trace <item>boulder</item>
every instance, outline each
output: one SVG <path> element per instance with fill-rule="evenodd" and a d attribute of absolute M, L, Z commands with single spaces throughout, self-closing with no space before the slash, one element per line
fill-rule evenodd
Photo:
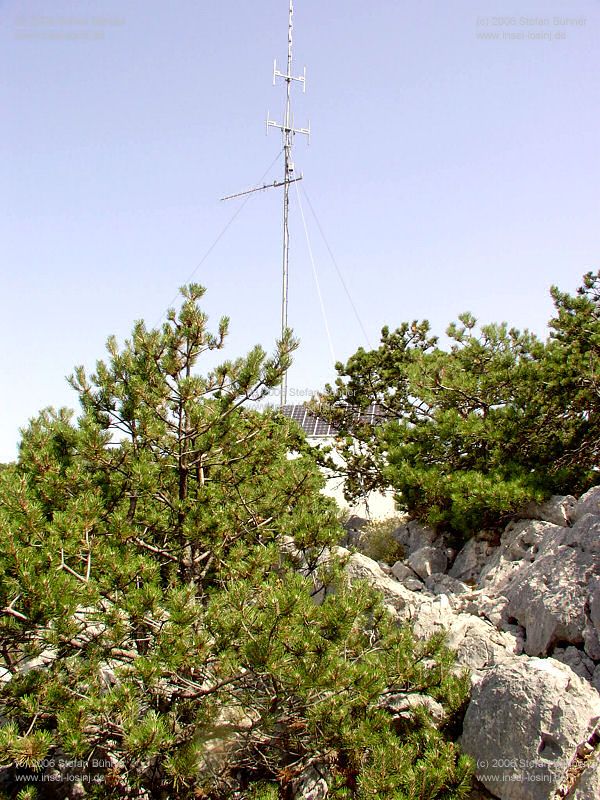
<path fill-rule="evenodd" d="M 482 670 L 511 658 L 518 652 L 518 642 L 512 634 L 495 629 L 490 623 L 469 614 L 461 613 L 452 607 L 449 597 L 443 594 L 433 598 L 422 598 L 411 619 L 415 635 L 421 638 L 425 638 L 442 631 L 446 632 L 446 644 L 455 652 L 457 665 L 475 672 Z"/>
<path fill-rule="evenodd" d="M 416 579 L 417 577 L 416 573 L 402 560 L 397 560 L 391 567 L 391 573 L 397 580 L 402 581 L 407 578 L 411 578 Z"/>
<path fill-rule="evenodd" d="M 597 630 L 589 620 L 588 620 L 584 628 L 583 633 L 584 650 L 587 655 L 595 661 L 600 661 L 600 637 Z"/>
<path fill-rule="evenodd" d="M 583 643 L 583 631 L 586 625 L 586 615 L 587 585 L 592 575 L 594 567 L 593 560 L 576 550 L 558 545 L 523 570 L 516 581 L 504 590 L 508 602 L 507 613 L 526 629 L 525 651 L 529 656 L 546 656 L 560 642 L 578 645 Z"/>
<path fill-rule="evenodd" d="M 337 548 L 337 554 L 343 556 L 347 559 L 345 571 L 349 581 L 363 580 L 367 582 L 382 594 L 386 604 L 394 609 L 396 613 L 405 614 L 411 614 L 414 608 L 414 599 L 416 595 L 392 577 L 388 576 L 375 561 L 359 553 L 352 554 L 342 548 Z"/>
<path fill-rule="evenodd" d="M 378 706 L 385 709 L 396 718 L 409 719 L 413 716 L 416 708 L 424 706 L 429 711 L 433 723 L 438 727 L 446 720 L 446 714 L 444 708 L 440 703 L 428 695 L 417 693 L 409 693 L 405 694 L 399 693 L 398 694 L 384 695 L 379 701 Z"/>
<path fill-rule="evenodd" d="M 547 800 L 565 782 L 570 765 L 577 755 L 579 746 L 590 738 L 600 719 L 600 696 L 568 667 L 552 659 L 528 658 L 524 656 L 508 660 L 489 669 L 482 678 L 475 682 L 463 724 L 462 746 L 476 761 L 478 779 L 502 800 Z"/>
<path fill-rule="evenodd" d="M 576 498 L 570 495 L 565 496 L 555 495 L 548 500 L 540 504 L 532 502 L 527 505 L 519 514 L 521 518 L 546 521 L 559 526 L 569 526 L 578 506 Z"/>
<path fill-rule="evenodd" d="M 521 521 L 508 526 L 501 538 L 501 544 L 481 573 L 480 582 L 485 594 L 492 598 L 506 597 L 506 604 L 493 622 L 504 629 L 517 622 L 526 632 L 525 652 L 530 656 L 542 656 L 551 654 L 554 647 L 583 646 L 587 656 L 600 661 L 600 578 L 600 518 L 588 514 L 579 518 L 572 528 L 568 528 L 541 521 Z"/>
<path fill-rule="evenodd" d="M 483 568 L 496 548 L 487 538 L 480 535 L 468 540 L 456 556 L 451 568 L 448 573 L 452 577 L 458 580 L 466 582 L 477 582 Z"/>
<path fill-rule="evenodd" d="M 477 590 L 459 596 L 461 602 L 458 610 L 487 620 L 500 631 L 504 631 L 513 635 L 517 641 L 517 653 L 521 654 L 524 650 L 525 630 L 522 626 L 510 621 L 507 614 L 508 600 L 503 595 L 490 597 L 482 590 Z"/>
<path fill-rule="evenodd" d="M 573 522 L 577 521 L 583 516 L 589 513 L 600 517 L 600 486 L 595 486 L 580 497 L 573 512 Z"/>
<path fill-rule="evenodd" d="M 433 573 L 445 573 L 447 566 L 447 558 L 445 550 L 429 545 L 420 548 L 412 552 L 408 557 L 407 562 L 410 568 L 423 580 Z"/>
<path fill-rule="evenodd" d="M 339 544 L 345 548 L 356 548 L 360 551 L 360 543 L 363 536 L 365 527 L 369 524 L 366 518 L 353 514 L 347 520 L 343 525 L 345 533 Z"/>
<path fill-rule="evenodd" d="M 402 585 L 407 589 L 413 592 L 419 592 L 424 591 L 425 587 L 423 583 L 420 579 L 415 576 L 415 578 L 406 578 L 401 581 Z"/>
<path fill-rule="evenodd" d="M 399 621 L 412 623 L 416 637 L 425 638 L 446 630 L 448 646 L 457 651 L 457 666 L 481 671 L 512 657 L 520 651 L 519 640 L 509 632 L 499 631 L 486 621 L 460 611 L 461 600 L 459 595 L 440 594 L 435 597 L 408 590 L 399 582 L 386 575 L 376 562 L 361 554 L 351 554 L 338 547 L 338 553 L 347 558 L 345 571 L 349 581 L 364 580 L 381 593 L 389 610 L 395 614 Z"/>
<path fill-rule="evenodd" d="M 511 659 L 520 652 L 520 644 L 517 638 L 510 633 L 496 630 L 489 622 L 466 614 L 458 614 L 447 628 L 447 646 L 456 651 L 456 662 L 458 666 L 465 667 L 475 673 L 487 670 L 491 667 L 505 662 Z"/>
<path fill-rule="evenodd" d="M 503 594 L 505 588 L 518 574 L 526 565 L 534 560 L 538 552 L 540 544 L 545 537 L 557 530 L 564 530 L 550 523 L 539 521 L 520 521 L 510 523 L 502 535 L 500 545 L 492 554 L 489 560 L 482 569 L 478 584 L 481 588 L 485 589 L 487 594 Z"/>
<path fill-rule="evenodd" d="M 412 591 L 421 591 L 424 589 L 424 585 L 413 570 L 403 561 L 396 561 L 391 568 L 391 574 L 406 588 Z"/>
<path fill-rule="evenodd" d="M 568 666 L 580 677 L 591 682 L 595 669 L 595 663 L 582 650 L 573 646 L 569 646 L 565 648 L 555 648 L 552 653 L 552 658 Z"/>
<path fill-rule="evenodd" d="M 359 531 L 363 529 L 368 525 L 369 521 L 368 519 L 359 516 L 353 513 L 346 521 L 343 526 L 348 532 L 355 531 Z"/>
<path fill-rule="evenodd" d="M 293 782 L 292 791 L 294 800 L 323 800 L 329 796 L 329 787 L 328 783 L 331 779 L 330 773 L 326 766 L 314 763 L 306 767 L 297 779 Z"/>
<path fill-rule="evenodd" d="M 588 596 L 589 616 L 588 627 L 592 629 L 595 633 L 596 641 L 600 640 L 600 577 L 597 575 L 590 580 L 588 587 Z M 600 567 L 600 557 L 593 560 L 596 567 Z M 596 652 L 593 656 L 596 660 L 600 660 L 600 654 Z M 585 630 L 584 632 L 584 641 L 585 639 Z"/>
<path fill-rule="evenodd" d="M 436 595 L 441 594 L 463 594 L 471 591 L 469 587 L 464 583 L 449 576 L 443 573 L 433 573 L 425 578 L 425 588 L 432 593 Z"/>
<path fill-rule="evenodd" d="M 413 520 L 407 524 L 401 526 L 394 531 L 393 535 L 397 542 L 402 545 L 407 556 L 426 546 L 431 546 L 435 545 L 443 549 L 445 546 L 442 539 L 436 531 L 432 528 Z"/>
<path fill-rule="evenodd" d="M 570 530 L 564 532 L 564 536 L 563 541 L 566 546 L 577 548 L 589 554 L 600 556 L 600 516 L 591 514 L 586 514 L 581 516 Z"/>

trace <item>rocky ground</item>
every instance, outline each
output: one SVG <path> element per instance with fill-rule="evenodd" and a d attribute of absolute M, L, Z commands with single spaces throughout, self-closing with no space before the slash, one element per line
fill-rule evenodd
<path fill-rule="evenodd" d="M 369 559 L 368 536 L 357 519 L 350 523 L 347 540 L 348 574 L 351 580 L 366 579 L 382 593 L 399 620 L 412 619 L 417 635 L 426 636 L 442 628 L 448 632 L 448 644 L 457 651 L 458 664 L 471 670 L 472 691 L 464 722 L 461 746 L 475 759 L 482 797 L 496 797 L 502 800 L 600 800 L 600 486 L 579 497 L 555 497 L 542 506 L 529 506 L 518 521 L 510 523 L 500 538 L 483 531 L 456 553 L 431 529 L 410 521 L 390 534 L 403 551 L 403 558 L 390 564 Z"/>

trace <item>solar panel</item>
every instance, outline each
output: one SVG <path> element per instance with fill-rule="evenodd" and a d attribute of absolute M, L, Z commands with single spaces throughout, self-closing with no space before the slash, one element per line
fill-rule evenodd
<path fill-rule="evenodd" d="M 358 414 L 358 422 L 373 425 L 381 424 L 389 418 L 380 404 L 371 404 Z"/>
<path fill-rule="evenodd" d="M 305 405 L 286 405 L 281 408 L 283 415 L 297 422 L 308 437 L 322 437 L 335 435 L 335 430 L 332 425 L 326 421 L 309 413 Z M 371 404 L 363 411 L 357 415 L 360 422 L 375 425 L 384 421 L 386 416 L 381 407 L 377 404 Z"/>
<path fill-rule="evenodd" d="M 302 425 L 304 421 L 306 414 L 306 409 L 300 405 L 296 405 L 292 407 L 291 418 L 298 422 Z"/>
<path fill-rule="evenodd" d="M 325 421 L 317 418 L 314 434 L 316 436 L 326 436 L 330 434 L 331 429 L 331 425 Z"/>
<path fill-rule="evenodd" d="M 310 414 L 306 413 L 303 423 L 303 428 L 308 436 L 314 436 L 315 429 L 316 425 L 316 419 Z"/>
<path fill-rule="evenodd" d="M 304 405 L 297 404 L 283 406 L 281 410 L 284 416 L 293 420 L 299 424 L 307 436 L 323 436 L 328 434 L 330 426 L 322 420 L 319 419 L 309 413 Z"/>

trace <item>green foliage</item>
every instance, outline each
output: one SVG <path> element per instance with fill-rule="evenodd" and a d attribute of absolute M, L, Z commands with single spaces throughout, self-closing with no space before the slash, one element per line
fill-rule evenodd
<path fill-rule="evenodd" d="M 140 322 L 122 348 L 109 338 L 107 361 L 99 361 L 91 377 L 80 367 L 71 379 L 83 409 L 76 423 L 69 412 L 45 410 L 24 430 L 18 463 L 0 471 L 0 649 L 1 683 L 0 772 L 25 797 L 33 796 L 45 763 L 78 763 L 84 773 L 96 762 L 96 782 L 85 785 L 88 795 L 103 798 L 144 795 L 160 798 L 284 797 L 310 764 L 321 764 L 340 797 L 368 797 L 379 780 L 382 796 L 446 799 L 464 796 L 471 768 L 423 713 L 416 713 L 399 734 L 378 702 L 383 692 L 425 692 L 441 700 L 451 717 L 467 690 L 440 638 L 417 643 L 408 630 L 396 628 L 371 590 L 337 580 L 336 593 L 318 606 L 313 597 L 319 558 L 342 535 L 333 503 L 319 493 L 324 481 L 296 426 L 277 413 L 252 411 L 247 401 L 262 396 L 278 383 L 296 344 L 288 333 L 270 359 L 260 348 L 201 377 L 196 366 L 203 353 L 221 348 L 228 325 L 224 319 L 213 336 L 197 303 L 204 290 L 189 286 L 179 312 L 171 311 L 161 330 L 149 330 Z M 291 542 L 306 566 L 301 576 L 282 542 Z M 30 783 L 16 786 L 18 769 Z M 403 755 L 396 763 L 386 748 Z"/>
<path fill-rule="evenodd" d="M 600 436 L 599 413 L 600 322 L 599 317 L 600 276 L 589 273 L 575 298 L 552 289 L 557 315 L 550 323 L 552 336 L 544 343 L 528 332 L 508 328 L 506 324 L 478 325 L 472 314 L 464 314 L 446 330 L 450 345 L 444 350 L 430 334 L 428 322 L 405 324 L 392 333 L 384 327 L 380 348 L 369 353 L 361 349 L 344 365 L 338 365 L 339 377 L 334 387 L 328 386 L 315 410 L 338 427 L 338 447 L 348 467 L 348 500 L 377 488 L 395 488 L 399 507 L 426 522 L 464 536 L 486 526 L 500 525 L 528 501 L 539 501 L 553 493 L 579 493 L 597 481 Z M 382 425 L 372 426 L 360 421 L 357 413 L 371 403 L 380 404 Z"/>
<path fill-rule="evenodd" d="M 402 524 L 399 518 L 394 517 L 369 521 L 360 534 L 360 551 L 375 561 L 382 561 L 388 564 L 392 564 L 405 557 L 404 547 L 394 538 L 394 531 Z"/>

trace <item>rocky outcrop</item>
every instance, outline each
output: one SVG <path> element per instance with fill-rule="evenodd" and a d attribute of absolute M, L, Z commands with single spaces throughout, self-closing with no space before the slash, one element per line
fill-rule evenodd
<path fill-rule="evenodd" d="M 566 666 L 554 660 L 522 657 L 491 668 L 483 679 L 475 683 L 465 718 L 461 743 L 465 751 L 473 756 L 477 764 L 477 778 L 490 790 L 503 800 L 547 800 L 568 780 L 569 770 L 578 755 L 578 749 L 592 737 L 600 719 L 600 696 Z M 580 800 L 597 800 L 597 796 L 582 794 Z"/>
<path fill-rule="evenodd" d="M 577 521 L 586 514 L 592 514 L 596 516 L 600 516 L 600 485 L 592 488 L 580 497 L 572 514 L 572 521 L 575 522 Z"/>
<path fill-rule="evenodd" d="M 413 591 L 420 591 L 424 588 L 424 584 L 413 570 L 403 561 L 396 561 L 392 566 L 390 571 L 394 578 L 401 582 L 404 587 Z"/>
<path fill-rule="evenodd" d="M 559 526 L 569 526 L 575 515 L 578 503 L 575 497 L 568 495 L 566 496 L 553 496 L 547 501 L 541 504 L 533 503 L 528 504 L 519 516 L 533 520 L 541 520 L 550 522 Z"/>
<path fill-rule="evenodd" d="M 457 612 L 451 608 L 447 598 L 442 595 L 434 600 L 420 604 L 412 620 L 414 629 L 417 636 L 424 638 L 445 630 L 447 644 L 456 654 L 456 662 L 458 666 L 467 668 L 474 673 L 480 672 L 505 661 L 516 655 L 519 648 L 517 639 L 511 634 L 497 630 L 491 623 L 468 614 Z"/>
<path fill-rule="evenodd" d="M 525 649 L 528 655 L 546 656 L 561 642 L 576 645 L 584 643 L 583 632 L 586 625 L 586 603 L 588 599 L 588 585 L 593 575 L 594 561 L 590 556 L 568 547 L 561 546 L 555 541 L 555 545 L 520 573 L 518 580 L 514 580 L 504 593 L 508 601 L 507 612 L 510 617 L 516 620 L 526 631 Z"/>
<path fill-rule="evenodd" d="M 411 622 L 417 636 L 424 638 L 446 630 L 448 646 L 457 652 L 457 664 L 473 671 L 483 670 L 516 654 L 519 650 L 519 644 L 515 636 L 510 633 L 498 630 L 488 621 L 460 611 L 461 601 L 454 602 L 445 594 L 433 596 L 408 590 L 400 582 L 389 576 L 374 561 L 359 553 L 351 554 L 339 547 L 336 553 L 347 559 L 345 570 L 350 581 L 364 580 L 381 593 L 386 603 L 400 621 Z"/>
<path fill-rule="evenodd" d="M 447 567 L 447 558 L 446 554 L 442 549 L 429 545 L 420 548 L 412 552 L 407 559 L 408 566 L 423 580 L 434 573 L 444 573 Z"/>
<path fill-rule="evenodd" d="M 337 548 L 335 554 L 346 560 L 346 573 L 350 581 L 364 580 L 374 587 L 382 594 L 386 604 L 401 616 L 409 615 L 414 611 L 415 593 L 405 588 L 400 582 L 386 574 L 376 562 L 361 553 L 352 554 L 343 548 Z"/>
<path fill-rule="evenodd" d="M 600 732 L 600 726 L 600 531 L 600 487 L 595 487 L 577 501 L 572 497 L 553 497 L 548 503 L 529 507 L 499 536 L 484 531 L 467 543 L 458 554 L 453 554 L 431 528 L 411 522 L 394 531 L 394 538 L 402 545 L 406 557 L 387 568 L 359 554 L 349 555 L 346 570 L 350 580 L 363 579 L 382 592 L 387 604 L 400 621 L 410 621 L 418 637 L 426 637 L 444 629 L 448 645 L 456 652 L 458 666 L 469 669 L 474 686 L 464 722 L 463 747 L 478 761 L 477 775 L 488 792 L 502 800 L 600 800 Z"/>
<path fill-rule="evenodd" d="M 507 598 L 502 617 L 497 623 L 502 627 L 516 623 L 525 630 L 525 649 L 528 655 L 544 656 L 551 654 L 556 647 L 576 646 L 584 649 L 587 657 L 596 661 L 600 660 L 600 531 L 600 517 L 586 514 L 577 519 L 572 528 L 557 526 L 551 523 L 538 521 L 522 521 L 508 526 L 502 537 L 500 546 L 480 574 L 480 584 L 488 595 Z"/>
<path fill-rule="evenodd" d="M 489 560 L 490 556 L 495 552 L 496 546 L 491 542 L 489 534 L 483 533 L 468 541 L 456 556 L 448 575 L 458 580 L 471 583 L 476 583 L 479 579 L 482 571 Z"/>
<path fill-rule="evenodd" d="M 552 655 L 553 658 L 568 666 L 580 677 L 592 683 L 596 665 L 583 651 L 573 646 L 569 646 L 565 648 L 554 648 Z"/>
<path fill-rule="evenodd" d="M 402 525 L 395 530 L 393 535 L 397 542 L 402 546 L 407 557 L 419 550 L 425 547 L 434 546 L 437 548 L 444 548 L 443 538 L 432 528 L 413 520 L 404 525 Z"/>
<path fill-rule="evenodd" d="M 469 593 L 471 589 L 466 584 L 446 574 L 440 573 L 433 573 L 426 577 L 424 583 L 427 590 L 435 595 L 444 594 L 449 595 Z"/>
<path fill-rule="evenodd" d="M 435 726 L 438 727 L 442 725 L 446 718 L 446 714 L 443 707 L 439 702 L 427 695 L 417 693 L 384 695 L 378 706 L 388 711 L 391 715 L 393 720 L 404 720 L 409 719 L 413 716 L 416 709 L 420 707 L 425 707 L 428 711 Z"/>
<path fill-rule="evenodd" d="M 528 564 L 534 561 L 539 549 L 540 544 L 546 533 L 556 530 L 563 531 L 559 527 L 545 521 L 519 521 L 508 525 L 501 538 L 499 547 L 495 548 L 491 556 L 481 570 L 477 584 L 489 594 L 499 595 L 504 593 L 505 588 L 509 585 Z"/>

